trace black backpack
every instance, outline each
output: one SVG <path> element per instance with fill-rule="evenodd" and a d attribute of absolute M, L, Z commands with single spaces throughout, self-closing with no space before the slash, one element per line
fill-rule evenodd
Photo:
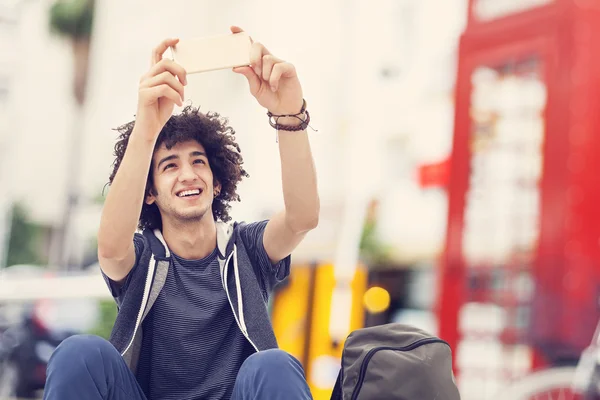
<path fill-rule="evenodd" d="M 344 345 L 340 371 L 330 400 L 461 400 L 453 375 L 451 349 L 446 342 L 419 329 L 409 326 L 395 323 L 356 330 L 349 335 Z"/>

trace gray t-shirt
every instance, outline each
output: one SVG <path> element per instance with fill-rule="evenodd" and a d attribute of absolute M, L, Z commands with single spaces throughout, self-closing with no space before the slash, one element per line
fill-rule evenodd
<path fill-rule="evenodd" d="M 222 285 L 217 257 L 218 249 L 202 260 L 187 260 L 173 254 L 173 263 L 166 278 L 165 285 L 143 323 L 143 341 L 136 376 L 148 400 L 221 400 L 230 398 L 238 371 L 245 359 L 256 351 L 239 329 Z M 267 221 L 245 225 L 241 235 L 245 245 L 262 271 L 277 271 L 280 265 L 272 266 L 263 245 L 263 236 Z M 143 250 L 143 241 L 136 242 L 136 261 Z M 121 289 L 126 290 L 126 285 Z"/>

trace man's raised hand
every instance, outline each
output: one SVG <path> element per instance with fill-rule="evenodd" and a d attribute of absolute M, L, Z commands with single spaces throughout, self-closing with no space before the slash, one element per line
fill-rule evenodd
<path fill-rule="evenodd" d="M 135 126 L 147 139 L 152 140 L 156 138 L 172 114 L 175 104 L 182 106 L 184 99 L 184 87 L 187 83 L 186 72 L 183 67 L 171 60 L 162 58 L 165 51 L 170 47 L 178 43 L 179 39 L 167 39 L 162 42 L 152 51 L 151 60 L 151 66 L 148 72 L 142 76 L 139 83 L 138 104 Z"/>

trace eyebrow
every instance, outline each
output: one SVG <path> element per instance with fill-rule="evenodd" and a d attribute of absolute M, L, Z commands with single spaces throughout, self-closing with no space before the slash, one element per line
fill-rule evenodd
<path fill-rule="evenodd" d="M 159 169 L 162 163 L 175 159 L 178 159 L 179 157 L 179 156 L 174 154 L 169 156 L 168 156 L 160 160 L 158 164 L 157 165 L 157 169 Z"/>
<path fill-rule="evenodd" d="M 161 165 L 165 162 L 176 159 L 179 159 L 179 156 L 175 154 L 172 154 L 160 160 L 158 164 L 157 165 L 157 169 L 159 169 Z M 207 157 L 207 156 L 204 152 L 198 151 L 194 151 L 190 153 L 190 157 L 204 156 Z"/>

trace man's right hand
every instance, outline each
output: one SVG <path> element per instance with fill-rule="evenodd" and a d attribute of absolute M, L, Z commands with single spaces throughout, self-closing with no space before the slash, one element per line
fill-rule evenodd
<path fill-rule="evenodd" d="M 150 170 L 153 151 L 157 137 L 172 114 L 175 104 L 182 105 L 186 80 L 186 72 L 183 67 L 168 59 L 161 59 L 168 47 L 176 44 L 179 39 L 167 39 L 153 50 L 150 70 L 140 79 L 137 114 L 134 128 L 104 204 L 98 235 L 98 256 L 101 267 L 105 274 L 115 282 L 122 282 L 134 266 L 135 261 L 134 236 L 144 202 L 144 196 L 148 172 Z"/>
<path fill-rule="evenodd" d="M 170 47 L 178 43 L 179 39 L 166 39 L 153 50 L 151 58 L 151 68 L 140 80 L 138 98 L 138 107 L 135 125 L 135 130 L 149 140 L 154 140 L 158 135 L 172 114 L 175 104 L 182 106 L 184 98 L 184 87 L 187 83 L 186 72 L 183 67 L 171 60 L 162 58 L 163 53 Z"/>

